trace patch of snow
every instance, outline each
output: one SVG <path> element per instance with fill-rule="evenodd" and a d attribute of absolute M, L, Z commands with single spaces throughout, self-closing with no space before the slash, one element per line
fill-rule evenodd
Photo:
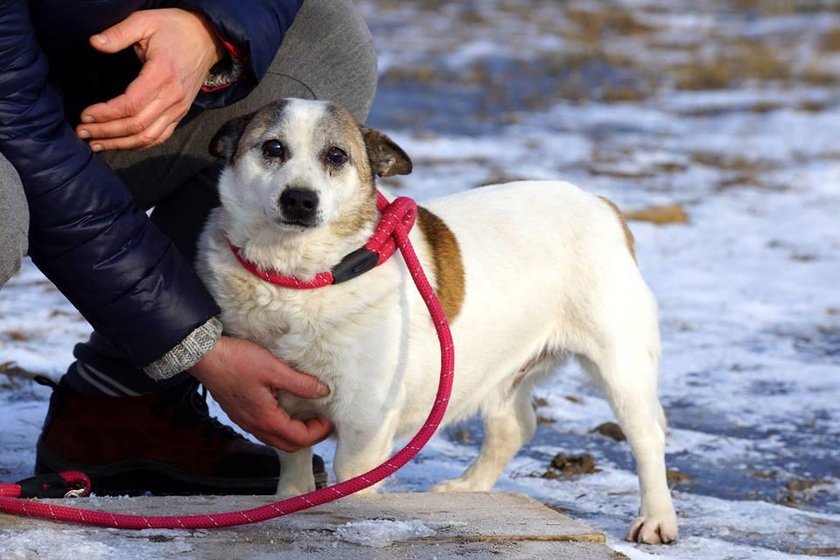
<path fill-rule="evenodd" d="M 113 546 L 98 541 L 89 530 L 81 529 L 77 531 L 55 531 L 48 529 L 33 529 L 12 533 L 0 532 L 0 556 L 4 560 L 91 560 L 156 560 L 160 558 L 178 556 L 192 551 L 193 547 L 184 540 L 184 532 L 141 531 L 133 533 L 130 542 L 130 552 L 120 546 Z M 156 539 L 152 542 L 142 540 L 153 537 L 164 537 L 166 542 Z"/>
<path fill-rule="evenodd" d="M 436 531 L 418 520 L 403 521 L 389 520 L 364 520 L 360 521 L 349 522 L 335 530 L 337 537 L 341 540 L 363 546 L 382 548 L 389 546 L 396 542 L 401 542 L 416 538 L 430 537 L 435 535 Z"/>
<path fill-rule="evenodd" d="M 57 532 L 46 529 L 37 529 L 6 535 L 0 534 L 0 550 L 2 550 L 4 560 L 30 560 L 35 557 L 44 560 L 76 560 L 82 558 L 86 560 L 107 560 L 114 557 L 117 551 L 112 547 L 105 544 L 89 540 L 82 530 L 77 533 Z"/>

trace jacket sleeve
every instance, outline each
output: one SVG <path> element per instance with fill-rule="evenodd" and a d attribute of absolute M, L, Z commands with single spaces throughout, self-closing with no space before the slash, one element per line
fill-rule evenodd
<path fill-rule="evenodd" d="M 195 102 L 201 108 L 214 108 L 229 105 L 247 96 L 256 86 L 265 74 L 272 62 L 286 33 L 303 3 L 303 0 L 175 0 L 174 4 L 178 7 L 199 12 L 206 16 L 226 45 L 244 65 L 242 76 L 237 82 L 228 87 L 208 93 L 200 93 Z"/>
<path fill-rule="evenodd" d="M 184 263 L 168 239 L 134 206 L 131 196 L 110 168 L 77 138 L 65 120 L 59 95 L 47 85 L 48 64 L 34 37 L 27 0 L 0 0 L 0 151 L 19 173 L 30 208 L 30 255 L 33 261 L 98 331 L 123 350 L 131 361 L 142 368 L 160 359 L 218 313 L 218 308 L 194 272 Z"/>

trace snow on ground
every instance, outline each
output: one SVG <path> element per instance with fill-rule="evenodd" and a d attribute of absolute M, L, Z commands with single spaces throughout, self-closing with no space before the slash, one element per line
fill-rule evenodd
<path fill-rule="evenodd" d="M 387 184 L 419 200 L 510 178 L 563 178 L 610 198 L 626 211 L 662 204 L 682 204 L 689 222 L 664 225 L 633 221 L 640 265 L 659 300 L 664 350 L 660 392 L 671 425 L 667 453 L 682 540 L 670 547 L 638 546 L 621 540 L 637 508 L 638 490 L 628 446 L 591 431 L 613 417 L 606 403 L 575 366 L 567 367 L 538 391 L 539 432 L 508 467 L 497 488 L 524 492 L 606 531 L 610 546 L 633 558 L 784 560 L 809 556 L 840 558 L 840 226 L 840 71 L 840 8 L 836 2 L 669 1 L 662 0 L 541 2 L 537 0 L 434 1 L 363 0 L 362 4 L 380 51 L 382 80 L 369 124 L 386 129 L 415 159 L 415 174 Z M 0 295 L 0 362 L 10 375 L 0 377 L 0 480 L 28 476 L 49 391 L 27 381 L 26 371 L 59 376 L 87 328 L 60 295 L 28 264 Z M 436 438 L 423 454 L 386 484 L 385 491 L 422 490 L 443 478 L 457 476 L 475 456 L 481 439 L 481 424 L 473 420 Z M 543 478 L 554 455 L 592 455 L 598 472 L 563 478 Z M 329 458 L 333 447 L 326 442 L 318 450 Z"/>
<path fill-rule="evenodd" d="M 430 537 L 436 534 L 436 530 L 417 520 L 405 521 L 400 521 L 384 519 L 373 519 L 358 521 L 348 522 L 336 529 L 336 535 L 338 539 L 363 546 L 382 548 L 389 546 L 396 542 L 404 541 L 414 538 Z"/>

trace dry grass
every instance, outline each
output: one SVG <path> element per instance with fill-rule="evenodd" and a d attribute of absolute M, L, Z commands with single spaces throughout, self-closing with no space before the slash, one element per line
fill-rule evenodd
<path fill-rule="evenodd" d="M 654 31 L 654 27 L 642 22 L 632 13 L 617 6 L 610 6 L 600 10 L 585 10 L 572 7 L 566 11 L 565 18 L 570 23 L 569 30 L 564 35 L 566 39 L 586 44 L 602 41 L 605 37 L 616 36 L 634 36 L 648 34 Z"/>
<path fill-rule="evenodd" d="M 748 111 L 754 113 L 759 114 L 763 114 L 778 110 L 783 108 L 786 106 L 784 104 L 777 102 L 763 101 L 759 101 L 749 106 Z"/>
<path fill-rule="evenodd" d="M 763 173 L 777 168 L 777 164 L 767 161 L 753 160 L 738 156 L 734 156 L 711 152 L 695 152 L 690 154 L 690 158 L 693 163 L 714 168 L 723 172 L 717 182 L 718 191 L 745 186 L 769 189 L 777 189 L 780 187 L 767 184 L 762 178 Z"/>
<path fill-rule="evenodd" d="M 405 66 L 391 67 L 385 72 L 381 78 L 383 82 L 394 84 L 405 83 L 428 84 L 443 80 L 444 76 L 433 64 L 428 63 L 411 66 Z"/>
<path fill-rule="evenodd" d="M 765 164 L 739 156 L 731 156 L 722 154 L 715 152 L 692 152 L 689 156 L 692 162 L 703 165 L 716 168 L 721 170 L 743 172 L 757 172 L 762 168 L 766 168 L 770 164 Z"/>
<path fill-rule="evenodd" d="M 20 367 L 15 362 L 9 361 L 0 363 L 0 376 L 5 376 L 4 380 L 0 381 L 0 388 L 7 388 L 16 389 L 22 387 L 24 383 L 30 381 L 39 374 L 30 371 Z"/>
<path fill-rule="evenodd" d="M 840 29 L 832 29 L 822 36 L 819 41 L 819 48 L 823 51 L 833 53 L 840 52 Z"/>
<path fill-rule="evenodd" d="M 816 101 L 802 101 L 797 107 L 800 111 L 816 113 L 817 112 L 822 112 L 828 108 L 828 104 L 824 102 Z"/>
<path fill-rule="evenodd" d="M 825 69 L 822 65 L 815 61 L 811 61 L 804 66 L 796 75 L 797 81 L 807 84 L 822 87 L 828 87 L 836 85 L 840 82 L 840 78 L 835 73 Z"/>
<path fill-rule="evenodd" d="M 642 221 L 652 223 L 656 225 L 679 224 L 688 222 L 689 218 L 687 213 L 681 205 L 677 203 L 673 204 L 652 206 L 640 209 L 623 212 L 626 219 L 633 221 Z"/>
<path fill-rule="evenodd" d="M 16 342 L 24 342 L 30 340 L 31 336 L 30 334 L 24 331 L 15 329 L 16 330 L 5 331 L 4 335 L 8 340 Z"/>
<path fill-rule="evenodd" d="M 676 65 L 673 70 L 674 83 L 679 89 L 694 90 L 725 89 L 738 86 L 747 81 L 789 81 L 794 74 L 794 69 L 792 64 L 779 49 L 764 43 L 753 41 L 745 41 L 728 48 L 721 48 L 712 56 L 698 56 L 689 62 Z"/>
<path fill-rule="evenodd" d="M 411 0 L 407 3 L 422 12 L 452 14 L 448 24 L 439 21 L 433 31 L 440 39 L 430 42 L 425 63 L 391 66 L 381 78 L 384 84 L 439 91 L 459 86 L 476 120 L 501 125 L 515 124 L 524 112 L 540 112 L 560 102 L 656 104 L 661 94 L 667 96 L 673 88 L 692 91 L 737 89 L 799 91 L 808 86 L 834 88 L 840 85 L 840 75 L 833 68 L 840 52 L 840 29 L 824 29 L 809 35 L 776 32 L 734 33 L 735 26 L 750 26 L 743 20 L 767 20 L 791 14 L 836 11 L 821 0 L 715 0 L 690 11 L 725 20 L 735 25 L 700 27 L 679 37 L 664 27 L 666 19 L 652 16 L 674 14 L 674 9 L 661 5 L 634 5 L 631 10 L 608 0 L 595 0 L 543 3 L 536 0 L 498 0 L 486 3 L 459 3 L 454 0 Z M 665 168 L 650 165 L 640 172 L 627 173 L 618 161 L 587 166 L 593 175 L 604 175 L 626 180 L 645 180 L 681 173 L 687 166 L 707 165 L 719 171 L 714 180 L 719 190 L 748 186 L 766 189 L 786 188 L 772 183 L 766 163 L 727 159 L 713 154 L 697 154 L 686 163 Z M 835 100 L 803 100 L 801 94 L 762 100 L 760 96 L 746 104 L 694 106 L 672 109 L 681 115 L 717 117 L 721 111 L 751 112 L 758 115 L 787 109 L 816 113 L 836 106 Z M 514 59 L 506 60 L 505 55 L 481 57 L 465 67 L 454 70 L 441 61 L 459 45 L 475 39 L 492 37 L 511 46 Z M 563 37 L 565 44 L 555 49 L 529 51 L 529 33 Z M 509 175 L 506 170 L 489 166 L 484 184 L 523 178 Z M 422 123 L 426 115 L 417 110 L 392 117 L 395 122 Z M 406 2 L 377 0 L 377 8 L 404 10 Z"/>
<path fill-rule="evenodd" d="M 752 12 L 764 17 L 779 16 L 801 13 L 806 13 L 825 10 L 838 9 L 838 6 L 827 5 L 823 2 L 819 0 L 727 0 L 731 10 Z"/>
<path fill-rule="evenodd" d="M 817 493 L 826 490 L 818 487 L 832 484 L 831 481 L 826 479 L 806 479 L 794 479 L 785 483 L 784 488 L 779 490 L 776 497 L 776 502 L 787 505 L 791 507 L 798 507 L 815 499 Z"/>

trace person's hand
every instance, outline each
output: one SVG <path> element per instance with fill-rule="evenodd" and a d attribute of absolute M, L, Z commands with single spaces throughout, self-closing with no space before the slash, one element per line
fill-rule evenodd
<path fill-rule="evenodd" d="M 303 398 L 317 398 L 326 396 L 329 392 L 328 388 L 314 377 L 300 373 L 292 369 L 260 345 L 244 340 L 222 336 L 213 347 L 189 372 L 203 384 L 232 420 L 243 429 L 252 434 L 265 444 L 290 452 L 311 446 L 327 437 L 332 430 L 332 424 L 325 417 L 302 420 L 293 418 L 277 403 L 277 391 L 285 391 Z"/>
<path fill-rule="evenodd" d="M 204 82 L 210 68 L 226 54 L 223 45 L 206 19 L 201 15 L 181 9 L 174 8 L 137 11 L 121 22 L 90 38 L 90 44 L 100 52 L 115 53 L 132 46 L 143 65 L 138 77 L 131 82 L 123 94 L 103 103 L 97 103 L 83 110 L 80 125 L 75 129 L 79 138 L 88 141 L 93 151 L 146 148 L 162 143 L 170 137 L 178 123 L 186 114 Z"/>

